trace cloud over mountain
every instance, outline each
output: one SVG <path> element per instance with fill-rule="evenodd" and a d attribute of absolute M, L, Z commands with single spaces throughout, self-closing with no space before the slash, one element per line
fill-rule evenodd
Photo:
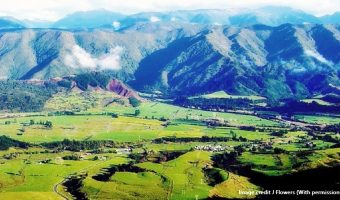
<path fill-rule="evenodd" d="M 109 53 L 105 54 L 102 55 L 96 58 L 89 53 L 78 45 L 74 45 L 71 49 L 69 54 L 67 54 L 64 58 L 65 65 L 75 68 L 100 69 L 98 70 L 120 70 L 121 68 L 121 56 L 124 50 L 123 47 L 119 46 L 110 49 Z"/>

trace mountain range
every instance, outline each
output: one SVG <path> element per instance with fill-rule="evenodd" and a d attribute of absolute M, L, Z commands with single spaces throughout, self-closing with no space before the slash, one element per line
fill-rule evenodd
<path fill-rule="evenodd" d="M 156 22 L 137 23 L 119 31 L 103 28 L 84 30 L 43 29 L 16 29 L 0 31 L 0 73 L 2 79 L 46 79 L 80 73 L 88 71 L 105 71 L 141 91 L 152 91 L 157 90 L 170 94 L 192 95 L 223 90 L 231 94 L 249 95 L 254 94 L 264 96 L 271 99 L 296 98 L 302 98 L 322 93 L 339 93 L 340 59 L 340 25 L 304 24 L 299 25 L 285 24 L 275 27 L 262 25 L 236 26 L 225 26 L 188 23 L 155 21 Z"/>
<path fill-rule="evenodd" d="M 325 24 L 336 24 L 340 23 L 340 11 L 333 14 L 318 17 L 300 10 L 298 10 L 287 7 L 268 6 L 255 9 L 251 9 L 239 11 L 235 10 L 186 10 L 162 12 L 146 12 L 129 15 L 123 14 L 102 9 L 100 10 L 85 11 L 72 13 L 55 22 L 51 22 L 39 20 L 18 20 L 12 17 L 2 17 L 0 23 L 0 28 L 48 28 L 73 29 L 109 28 L 116 30 L 119 30 L 133 26 L 139 23 L 152 22 L 172 22 L 191 23 L 207 25 L 222 25 L 245 26 L 260 24 L 271 26 L 278 26 L 286 23 L 297 24 L 306 24 L 310 23 Z"/>

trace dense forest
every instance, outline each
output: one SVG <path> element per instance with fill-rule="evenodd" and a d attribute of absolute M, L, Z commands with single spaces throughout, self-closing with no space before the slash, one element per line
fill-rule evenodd
<path fill-rule="evenodd" d="M 52 149 L 65 150 L 74 151 L 89 150 L 98 149 L 106 147 L 112 147 L 114 146 L 114 142 L 112 141 L 94 141 L 90 140 L 80 141 L 64 139 L 63 141 L 59 141 L 47 143 L 42 143 L 42 146 Z"/>
<path fill-rule="evenodd" d="M 0 150 L 7 150 L 12 147 L 27 148 L 29 147 L 29 144 L 24 142 L 19 142 L 21 141 L 14 140 L 6 136 L 0 136 Z"/>
<path fill-rule="evenodd" d="M 22 112 L 39 111 L 43 108 L 44 104 L 52 95 L 58 91 L 57 85 L 53 84 L 44 83 L 38 84 L 30 84 L 26 82 L 22 81 L 0 81 L 0 110 L 18 111 Z"/>
<path fill-rule="evenodd" d="M 107 75 L 103 73 L 97 72 L 93 72 L 89 73 L 85 73 L 76 75 L 75 77 L 71 79 L 71 80 L 75 81 L 78 87 L 83 90 L 87 90 L 89 85 L 90 86 L 95 87 L 99 87 L 105 89 L 108 84 L 110 80 L 110 76 Z"/>
<path fill-rule="evenodd" d="M 0 81 L 0 110 L 7 110 L 13 112 L 24 112 L 41 111 L 43 108 L 46 101 L 54 94 L 63 89 L 71 89 L 73 80 L 81 90 L 87 90 L 89 86 L 96 87 L 100 87 L 104 89 L 110 80 L 110 76 L 97 72 L 91 72 L 77 75 L 74 77 L 66 77 L 58 82 L 50 81 L 44 81 L 32 83 L 27 81 L 16 81 L 10 80 Z"/>
<path fill-rule="evenodd" d="M 305 113 L 311 112 L 309 113 L 318 113 L 316 112 L 325 113 L 340 113 L 340 107 L 337 105 L 330 106 L 328 105 L 321 105 L 316 102 L 308 103 L 298 101 L 294 100 L 295 101 L 288 101 L 282 106 L 271 108 L 269 109 L 280 113 L 294 113 L 298 112 Z"/>

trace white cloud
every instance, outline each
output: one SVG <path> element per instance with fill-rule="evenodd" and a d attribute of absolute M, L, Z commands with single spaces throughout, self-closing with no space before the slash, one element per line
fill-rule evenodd
<path fill-rule="evenodd" d="M 154 16 L 151 16 L 150 18 L 150 22 L 157 22 L 161 21 L 158 17 Z"/>
<path fill-rule="evenodd" d="M 305 50 L 306 55 L 307 55 L 316 59 L 321 62 L 326 64 L 331 65 L 330 61 L 329 61 L 322 56 L 322 55 L 317 52 L 310 50 Z"/>
<path fill-rule="evenodd" d="M 96 62 L 94 58 L 82 48 L 80 46 L 76 45 L 74 45 L 71 50 L 71 54 L 66 55 L 65 58 L 65 64 L 75 68 L 80 67 L 87 68 L 91 68 L 93 69 L 97 67 Z"/>
<path fill-rule="evenodd" d="M 340 0 L 269 0 L 240 0 L 236 1 L 232 0 L 188 0 L 184 1 L 180 0 L 128 0 L 121 1 L 113 0 L 35 0 L 24 1 L 22 0 L 0 0 L 0 12 L 4 15 L 10 15 L 22 19 L 26 18 L 33 19 L 55 20 L 60 18 L 71 12 L 80 11 L 84 11 L 102 8 L 118 12 L 133 13 L 148 11 L 186 10 L 199 9 L 248 9 L 268 5 L 288 6 L 299 9 L 319 15 L 333 13 L 340 10 Z"/>
<path fill-rule="evenodd" d="M 121 46 L 118 46 L 109 50 L 111 51 L 107 54 L 102 55 L 102 56 L 97 59 L 97 64 L 101 69 L 120 70 L 121 68 L 121 56 L 124 50 Z"/>
<path fill-rule="evenodd" d="M 75 68 L 99 69 L 112 70 L 120 70 L 121 68 L 121 56 L 124 50 L 123 47 L 120 46 L 110 49 L 110 52 L 101 56 L 97 58 L 94 57 L 79 46 L 78 45 L 74 45 L 71 49 L 69 54 L 67 54 L 64 58 L 65 65 Z"/>

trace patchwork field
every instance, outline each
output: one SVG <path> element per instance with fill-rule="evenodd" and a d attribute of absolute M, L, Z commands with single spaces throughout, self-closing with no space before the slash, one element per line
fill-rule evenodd
<path fill-rule="evenodd" d="M 11 148 L 0 151 L 0 199 L 132 199 L 202 199 L 217 198 L 236 199 L 253 198 L 257 196 L 240 194 L 237 190 L 263 190 L 267 185 L 255 181 L 252 172 L 259 173 L 267 177 L 277 177 L 323 167 L 333 167 L 340 161 L 338 144 L 339 136 L 333 131 L 312 133 L 303 127 L 299 128 L 250 115 L 204 111 L 155 102 L 144 102 L 136 108 L 131 106 L 126 102 L 93 105 L 89 102 L 64 104 L 64 99 L 77 99 L 74 92 L 66 96 L 57 97 L 48 103 L 44 112 L 36 113 L 2 113 L 0 120 L 0 142 L 8 141 Z M 326 125 L 338 124 L 338 118 L 315 116 L 298 116 L 299 120 Z M 208 120 L 219 120 L 228 122 L 223 125 L 207 124 Z M 58 113 L 48 108 L 60 103 L 64 105 Z M 246 166 L 250 171 L 239 170 Z M 98 99 L 105 99 L 101 93 Z M 80 106 L 73 110 L 74 105 Z M 139 110 L 138 116 L 135 110 Z"/>

